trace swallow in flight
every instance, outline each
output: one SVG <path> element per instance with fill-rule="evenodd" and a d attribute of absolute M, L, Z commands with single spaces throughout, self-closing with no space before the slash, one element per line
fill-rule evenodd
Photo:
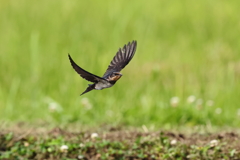
<path fill-rule="evenodd" d="M 97 90 L 102 90 L 102 89 L 111 87 L 120 79 L 122 75 L 120 72 L 130 61 L 133 57 L 135 53 L 137 46 L 137 42 L 135 41 L 130 42 L 122 48 L 120 48 L 114 57 L 103 76 L 101 77 L 100 77 L 89 72 L 83 69 L 76 64 L 73 60 L 69 54 L 68 56 L 70 61 L 73 68 L 80 76 L 88 81 L 93 82 L 93 84 L 89 84 L 89 85 L 86 89 L 81 95 L 82 95 L 94 89 Z"/>

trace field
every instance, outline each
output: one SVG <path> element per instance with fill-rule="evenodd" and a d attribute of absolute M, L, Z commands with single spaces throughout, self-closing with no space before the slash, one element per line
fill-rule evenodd
<path fill-rule="evenodd" d="M 140 135 L 132 138 L 128 145 L 133 141 L 141 147 L 139 137 L 158 137 L 159 142 L 152 147 L 166 147 L 166 143 L 161 142 L 161 133 L 165 134 L 170 143 L 173 138 L 166 133 L 182 134 L 191 140 L 201 138 L 201 134 L 193 134 L 201 131 L 206 145 L 212 140 L 216 139 L 224 143 L 230 142 L 237 139 L 240 125 L 240 53 L 240 26 L 238 1 L 206 0 L 195 2 L 189 0 L 177 1 L 159 1 L 155 0 L 148 2 L 142 0 L 93 2 L 72 0 L 68 1 L 59 0 L 55 1 L 0 0 L 0 109 L 1 147 L 0 158 L 10 159 L 12 155 L 23 159 L 25 154 L 14 155 L 10 154 L 16 144 L 24 144 L 23 137 L 29 143 L 33 141 L 31 137 L 39 143 L 55 139 L 53 135 L 45 136 L 55 128 L 62 128 L 72 138 L 63 138 L 66 134 L 60 133 L 60 137 L 71 143 L 71 139 L 78 138 L 74 133 L 82 133 L 89 134 L 98 132 L 101 136 L 106 133 L 111 134 L 110 130 L 102 126 L 109 126 L 113 128 L 125 128 L 115 130 L 116 134 L 121 134 L 122 130 Z M 84 95 L 80 96 L 89 83 L 80 77 L 72 68 L 68 59 L 68 52 L 75 62 L 88 71 L 97 75 L 102 76 L 113 57 L 120 47 L 132 40 L 137 40 L 138 44 L 136 54 L 132 60 L 122 72 L 123 76 L 114 87 L 98 91 L 92 91 Z M 225 157 L 239 156 L 239 146 L 229 144 L 223 149 Z M 184 156 L 168 157 L 159 156 L 156 158 L 170 159 L 187 157 L 187 151 Z M 85 142 L 89 140 L 81 138 L 77 141 Z M 186 143 L 190 146 L 200 145 L 195 143 Z M 115 140 L 107 138 L 110 144 Z M 69 157 L 64 153 L 60 158 Z M 59 140 L 55 145 L 59 145 L 63 142 Z M 166 149 L 160 152 L 168 154 Z M 218 134 L 227 139 L 220 139 Z M 16 139 L 19 134 L 24 136 Z M 177 145 L 176 149 L 184 147 Z M 156 142 L 151 139 L 149 143 Z M 89 142 L 95 142 L 92 138 Z M 101 143 L 104 138 L 100 138 Z"/>
<path fill-rule="evenodd" d="M 142 132 L 124 128 L 102 127 L 102 130 L 94 129 L 95 132 L 70 132 L 59 128 L 55 128 L 47 132 L 45 131 L 30 129 L 24 132 L 19 132 L 19 128 L 13 132 L 1 132 L 0 137 L 1 159 L 49 159 L 53 160 L 58 159 L 72 160 L 79 159 L 101 159 L 138 160 L 143 159 L 147 160 L 170 159 L 168 160 L 179 159 L 239 159 L 240 155 L 239 150 L 240 150 L 239 141 L 240 135 L 233 132 L 222 133 L 216 133 L 212 134 L 208 133 L 199 133 L 183 134 L 178 131 L 172 132 L 167 131 L 149 132 Z M 96 131 L 101 133 L 95 133 Z"/>

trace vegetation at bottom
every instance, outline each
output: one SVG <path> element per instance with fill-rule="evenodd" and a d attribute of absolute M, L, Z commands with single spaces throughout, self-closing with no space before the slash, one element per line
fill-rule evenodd
<path fill-rule="evenodd" d="M 240 136 L 234 133 L 214 134 L 208 134 L 202 135 L 200 134 L 186 135 L 178 133 L 166 132 L 154 132 L 150 133 L 118 131 L 120 132 L 106 132 L 99 135 L 96 133 L 68 133 L 60 130 L 61 133 L 57 132 L 52 132 L 47 136 L 26 135 L 28 136 L 17 135 L 11 132 L 0 135 L 0 159 L 37 159 L 64 159 L 66 160 L 81 159 L 126 159 L 184 159 L 240 159 L 239 145 L 236 141 L 234 144 L 234 139 L 238 139 Z"/>

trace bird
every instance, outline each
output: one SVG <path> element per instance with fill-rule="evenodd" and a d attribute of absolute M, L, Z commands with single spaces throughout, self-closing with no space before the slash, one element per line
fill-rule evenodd
<path fill-rule="evenodd" d="M 93 82 L 93 84 L 88 84 L 88 86 L 86 89 L 80 96 L 90 91 L 95 90 L 100 90 L 111 87 L 123 76 L 120 72 L 126 65 L 130 62 L 134 55 L 137 47 L 137 41 L 133 40 L 131 43 L 125 44 L 121 49 L 120 47 L 118 51 L 116 54 L 113 58 L 108 67 L 106 71 L 102 77 L 95 75 L 85 70 L 76 64 L 71 57 L 69 53 L 68 56 L 71 64 L 73 68 L 81 77 L 90 82 Z"/>

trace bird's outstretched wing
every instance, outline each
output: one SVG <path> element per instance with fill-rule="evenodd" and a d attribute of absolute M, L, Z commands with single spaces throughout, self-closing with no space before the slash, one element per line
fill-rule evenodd
<path fill-rule="evenodd" d="M 126 46 L 125 44 L 124 47 L 119 49 L 119 50 L 114 57 L 107 69 L 103 76 L 104 77 L 105 77 L 112 73 L 113 72 L 120 72 L 130 61 L 133 57 L 135 53 L 137 46 L 137 41 L 132 41 L 132 43 L 129 42 Z"/>
<path fill-rule="evenodd" d="M 88 72 L 80 67 L 74 62 L 69 54 L 68 55 L 68 56 L 72 66 L 77 73 L 83 78 L 91 82 L 95 82 L 94 83 L 101 81 L 106 81 L 106 80 L 100 77 Z"/>

